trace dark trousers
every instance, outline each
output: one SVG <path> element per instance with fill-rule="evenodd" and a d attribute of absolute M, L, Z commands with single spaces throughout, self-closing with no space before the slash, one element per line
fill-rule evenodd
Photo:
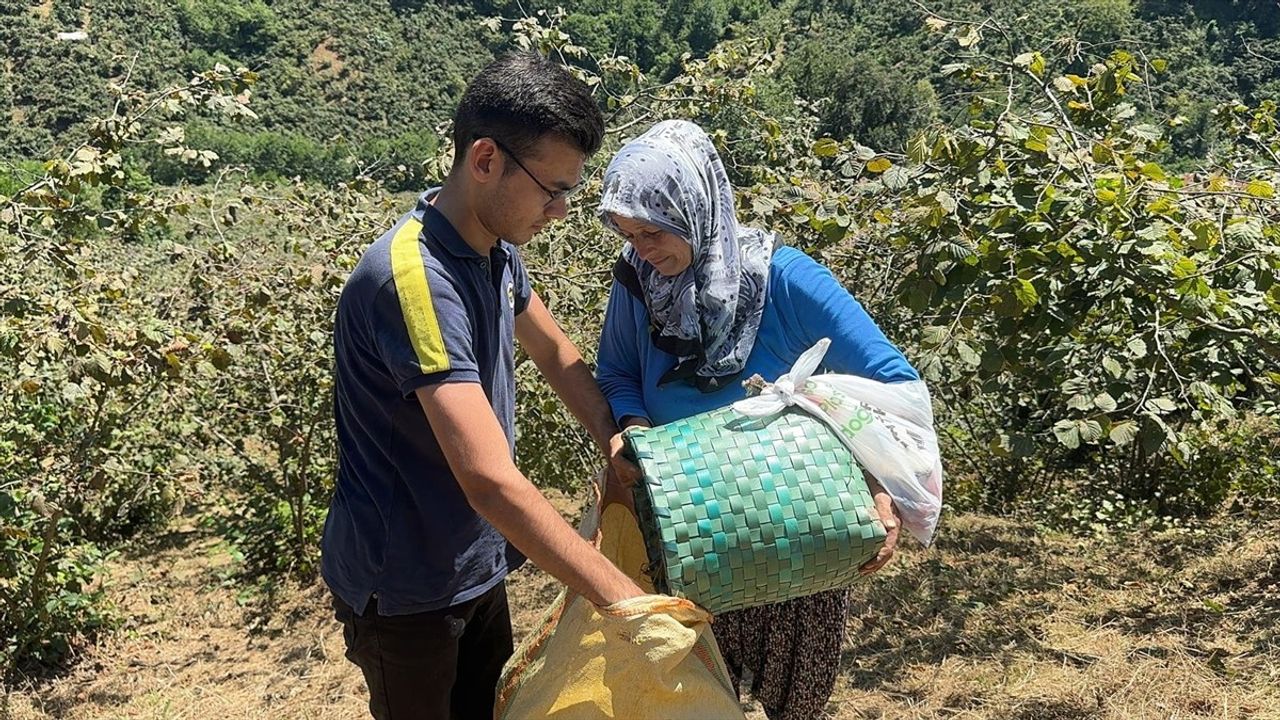
<path fill-rule="evenodd" d="M 371 600 L 363 615 L 356 615 L 353 609 L 335 596 L 333 602 L 336 618 L 343 624 L 347 658 L 361 668 L 370 692 L 369 710 L 376 720 L 491 720 L 501 668 L 513 652 L 513 639 L 505 583 L 500 584 L 476 599 L 445 609 L 409 615 L 383 616 L 377 613 L 376 598 Z"/>

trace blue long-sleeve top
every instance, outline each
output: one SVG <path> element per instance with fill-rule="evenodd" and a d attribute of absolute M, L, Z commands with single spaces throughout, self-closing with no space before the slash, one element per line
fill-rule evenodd
<path fill-rule="evenodd" d="M 915 381 L 920 377 L 898 348 L 891 343 L 863 308 L 825 267 L 797 249 L 782 246 L 773 255 L 762 319 L 754 345 L 740 379 L 756 374 L 771 382 L 789 370 L 801 354 L 825 336 L 832 342 L 818 371 L 850 374 L 885 382 Z M 654 426 L 720 408 L 747 396 L 740 383 L 730 383 L 716 392 L 704 393 L 687 382 L 675 381 L 659 386 L 658 379 L 676 364 L 677 358 L 655 347 L 650 336 L 648 312 L 643 302 L 615 280 L 610 295 L 598 353 L 596 377 L 617 421 L 627 416 L 647 417 Z"/>

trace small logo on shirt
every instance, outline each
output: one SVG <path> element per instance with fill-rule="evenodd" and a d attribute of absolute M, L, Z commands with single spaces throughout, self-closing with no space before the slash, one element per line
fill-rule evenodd
<path fill-rule="evenodd" d="M 514 285 L 512 282 L 509 282 L 506 287 L 507 291 L 507 296 L 509 307 L 513 312 L 515 308 L 515 304 Z"/>

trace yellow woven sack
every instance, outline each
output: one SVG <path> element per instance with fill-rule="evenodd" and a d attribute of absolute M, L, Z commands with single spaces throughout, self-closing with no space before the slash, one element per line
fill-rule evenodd
<path fill-rule="evenodd" d="M 540 622 L 539 629 L 527 637 L 504 668 L 495 709 L 495 720 L 598 720 L 608 718 L 631 720 L 744 720 L 744 715 L 733 691 L 723 659 L 711 634 L 710 615 L 689 601 L 660 595 L 645 595 L 602 608 L 567 590 L 562 591 Z M 653 590 L 641 569 L 648 560 L 640 531 L 633 515 L 621 505 L 608 505 L 600 518 L 598 540 L 601 552 L 645 589 Z"/>

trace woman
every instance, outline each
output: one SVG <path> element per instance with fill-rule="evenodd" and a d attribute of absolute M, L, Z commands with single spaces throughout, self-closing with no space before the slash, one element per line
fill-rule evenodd
<path fill-rule="evenodd" d="M 828 270 L 798 250 L 783 246 L 775 235 L 737 224 L 732 186 L 711 140 L 697 125 L 683 120 L 661 122 L 622 148 L 607 169 L 600 209 L 601 221 L 627 240 L 616 267 L 599 350 L 597 378 L 621 426 L 662 424 L 725 406 L 746 396 L 740 381 L 756 373 L 771 381 L 789 370 L 800 354 L 824 336 L 832 341 L 820 371 L 854 374 L 885 382 L 917 380 L 918 374 Z M 835 685 L 849 592 L 841 590 L 717 616 L 713 632 L 738 686 L 745 670 L 753 672 L 752 693 L 772 720 L 818 718 Z M 889 497 L 868 477 L 891 539 L 885 550 L 862 568 L 864 573 L 878 570 L 892 555 L 898 524 Z"/>

